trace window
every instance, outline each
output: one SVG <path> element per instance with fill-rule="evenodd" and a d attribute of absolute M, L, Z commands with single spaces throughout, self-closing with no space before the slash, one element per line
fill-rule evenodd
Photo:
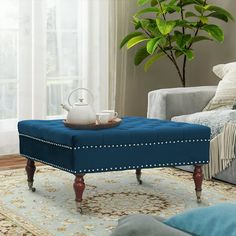
<path fill-rule="evenodd" d="M 18 74 L 18 0 L 1 0 L 0 13 L 0 120 L 5 119 L 11 119 L 17 117 L 17 96 Z"/>
<path fill-rule="evenodd" d="M 81 57 L 82 41 L 83 39 L 81 29 L 81 15 L 79 12 L 81 5 L 80 1 L 74 0 L 48 0 L 46 5 L 47 15 L 47 62 L 46 78 L 47 88 L 47 115 L 50 116 L 60 115 L 64 113 L 58 104 L 65 102 L 68 93 L 75 88 L 82 86 L 82 68 Z"/>
<path fill-rule="evenodd" d="M 52 119 L 64 117 L 66 113 L 59 105 L 66 102 L 69 92 L 78 87 L 85 87 L 91 90 L 95 98 L 94 106 L 95 110 L 107 109 L 109 100 L 108 92 L 109 84 L 108 59 L 109 55 L 108 51 L 109 45 L 108 41 L 109 37 L 108 31 L 109 19 L 108 13 L 109 5 L 109 0 L 29 0 L 1 0 L 0 3 L 0 154 L 13 153 L 18 151 L 18 142 L 17 121 L 25 119 Z"/>

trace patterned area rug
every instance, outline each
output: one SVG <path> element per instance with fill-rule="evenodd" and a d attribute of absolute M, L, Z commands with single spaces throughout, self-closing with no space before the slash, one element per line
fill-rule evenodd
<path fill-rule="evenodd" d="M 203 192 L 203 202 L 197 205 L 192 178 L 192 174 L 180 170 L 164 168 L 143 170 L 142 176 L 143 182 L 141 186 L 137 184 L 134 171 L 111 172 L 107 173 L 89 174 L 85 176 L 86 186 L 83 205 L 84 214 L 82 215 L 76 211 L 74 199 L 74 194 L 72 186 L 74 177 L 69 174 L 50 167 L 39 167 L 35 175 L 35 186 L 37 190 L 35 193 L 28 191 L 24 170 L 20 169 L 12 171 L 0 171 L 0 235 L 34 235 L 39 236 L 54 235 L 59 236 L 63 235 L 72 236 L 108 236 L 117 224 L 117 221 L 121 216 L 134 213 L 145 213 L 167 217 L 183 211 L 187 209 L 211 205 L 222 202 L 231 201 L 236 201 L 236 186 L 224 183 L 209 181 L 204 181 Z"/>

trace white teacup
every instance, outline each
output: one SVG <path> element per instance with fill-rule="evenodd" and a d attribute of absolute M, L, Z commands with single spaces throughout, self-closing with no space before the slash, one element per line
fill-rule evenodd
<path fill-rule="evenodd" d="M 110 114 L 109 113 L 105 113 L 99 112 L 101 113 L 96 113 L 96 119 L 98 124 L 107 124 L 109 122 Z"/>
<path fill-rule="evenodd" d="M 109 114 L 109 121 L 111 121 L 118 117 L 118 113 L 113 110 L 104 110 L 100 113 Z"/>

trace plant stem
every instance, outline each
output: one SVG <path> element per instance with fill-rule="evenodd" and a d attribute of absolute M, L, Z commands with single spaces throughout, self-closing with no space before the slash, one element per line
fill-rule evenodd
<path fill-rule="evenodd" d="M 186 85 L 186 68 L 185 70 L 186 66 L 187 58 L 185 54 L 184 56 L 182 70 L 182 84 L 184 88 Z M 181 6 L 181 19 L 184 20 L 184 16 L 182 4 Z M 186 28 L 182 27 L 182 33 L 185 34 L 185 29 Z M 185 47 L 186 49 L 186 46 Z"/>
<path fill-rule="evenodd" d="M 184 82 L 183 77 L 182 75 L 178 64 L 172 50 L 172 45 L 170 35 L 168 34 L 167 36 L 169 44 L 170 50 L 170 54 L 172 55 L 166 54 L 168 53 L 164 50 L 163 52 L 167 55 L 168 55 L 168 57 L 172 62 L 174 65 L 176 69 L 180 79 L 183 86 L 185 86 L 185 80 Z M 162 15 L 164 20 L 167 21 L 160 2 L 158 0 L 158 2 L 161 12 Z"/>

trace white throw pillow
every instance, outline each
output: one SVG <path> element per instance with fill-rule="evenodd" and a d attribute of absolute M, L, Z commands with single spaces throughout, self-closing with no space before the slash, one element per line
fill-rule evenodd
<path fill-rule="evenodd" d="M 222 64 L 213 67 L 213 71 L 221 80 L 218 85 L 215 96 L 213 98 L 204 109 L 203 111 L 205 111 L 214 110 L 219 108 L 224 107 L 232 108 L 236 101 L 236 62 L 232 62 L 234 63 Z"/>

